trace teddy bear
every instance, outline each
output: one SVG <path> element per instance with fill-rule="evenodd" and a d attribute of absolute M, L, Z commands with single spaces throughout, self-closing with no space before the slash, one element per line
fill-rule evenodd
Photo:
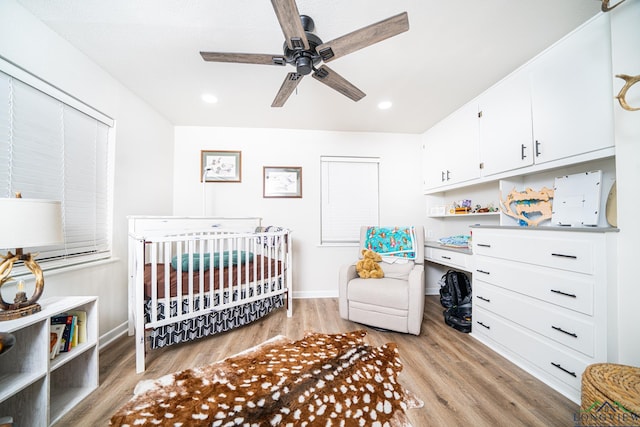
<path fill-rule="evenodd" d="M 356 270 L 360 278 L 380 278 L 384 277 L 384 273 L 379 263 L 383 258 L 377 253 L 368 249 L 364 249 L 361 251 L 363 258 L 357 262 L 356 266 Z"/>

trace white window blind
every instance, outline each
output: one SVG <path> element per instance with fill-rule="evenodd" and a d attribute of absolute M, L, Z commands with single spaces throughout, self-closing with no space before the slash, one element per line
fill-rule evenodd
<path fill-rule="evenodd" d="M 359 241 L 359 230 L 362 225 L 378 225 L 379 221 L 379 158 L 351 157 L 334 157 L 322 156 L 321 164 L 321 244 L 328 244 L 352 243 Z"/>
<path fill-rule="evenodd" d="M 0 197 L 13 197 L 16 192 L 21 192 L 24 198 L 58 200 L 62 202 L 63 218 L 64 244 L 56 247 L 28 248 L 29 252 L 38 252 L 38 262 L 45 267 L 47 262 L 63 260 L 63 264 L 110 256 L 109 173 L 109 130 L 112 123 L 97 111 L 92 117 L 91 108 L 23 71 L 18 69 L 19 78 L 3 72 L 3 68 L 11 70 L 10 64 L 0 62 L 0 141 Z"/>

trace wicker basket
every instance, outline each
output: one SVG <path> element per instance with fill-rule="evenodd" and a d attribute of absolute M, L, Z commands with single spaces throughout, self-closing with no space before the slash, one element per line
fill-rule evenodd
<path fill-rule="evenodd" d="M 607 363 L 589 365 L 582 374 L 581 425 L 640 426 L 640 368 L 623 365 Z"/>

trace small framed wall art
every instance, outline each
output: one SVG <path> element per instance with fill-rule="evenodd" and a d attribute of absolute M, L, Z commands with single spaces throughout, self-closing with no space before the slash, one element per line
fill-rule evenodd
<path fill-rule="evenodd" d="M 209 151 L 201 150 L 201 181 L 208 182 L 241 182 L 241 151 Z"/>
<path fill-rule="evenodd" d="M 263 166 L 263 198 L 302 198 L 302 167 L 289 167 Z"/>

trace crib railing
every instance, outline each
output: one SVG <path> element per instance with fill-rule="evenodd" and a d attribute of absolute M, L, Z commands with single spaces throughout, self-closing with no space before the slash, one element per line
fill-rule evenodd
<path fill-rule="evenodd" d="M 138 372 L 144 369 L 144 331 L 204 315 L 216 310 L 221 310 L 282 294 L 286 296 L 287 316 L 292 315 L 292 299 L 291 246 L 289 230 L 246 233 L 217 231 L 192 232 L 167 236 L 152 236 L 138 237 L 130 235 L 130 250 L 134 251 L 130 259 L 130 280 L 133 284 L 136 345 L 143 348 L 137 355 Z M 175 311 L 169 308 L 175 300 Z M 145 314 L 145 304 L 150 307 Z"/>

